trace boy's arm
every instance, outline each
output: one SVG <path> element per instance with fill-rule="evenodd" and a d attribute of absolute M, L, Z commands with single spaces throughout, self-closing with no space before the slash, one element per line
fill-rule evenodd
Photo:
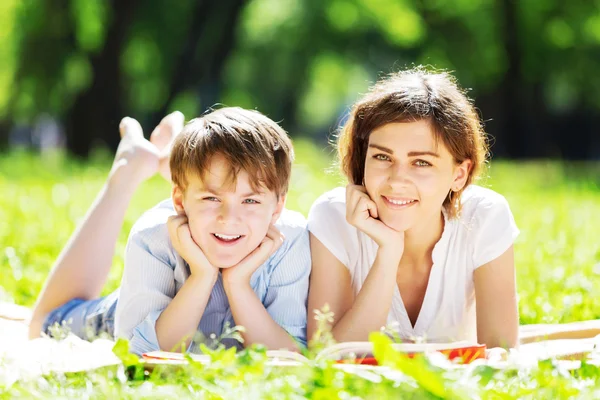
<path fill-rule="evenodd" d="M 161 350 L 178 352 L 188 349 L 203 315 L 211 293 L 217 278 L 217 274 L 201 276 L 191 274 L 174 298 L 158 318 L 155 325 L 157 340 Z"/>
<path fill-rule="evenodd" d="M 180 345 L 184 339 L 183 349 L 188 349 L 199 324 L 218 276 L 218 269 L 213 267 L 208 261 L 199 247 L 192 238 L 187 218 L 184 214 L 170 217 L 167 224 L 171 241 L 176 250 L 189 264 L 191 274 L 173 300 L 161 314 L 156 322 L 156 334 L 161 350 L 176 351 L 181 349 Z"/>
<path fill-rule="evenodd" d="M 133 232 L 128 241 L 125 257 L 125 266 L 116 313 L 115 329 L 117 336 L 129 339 L 131 351 L 136 354 L 163 349 L 170 350 L 186 336 L 193 336 L 199 323 L 212 289 L 209 279 L 199 279 L 199 274 L 195 277 L 190 276 L 179 292 L 175 295 L 176 288 L 174 274 L 174 270 L 179 261 L 173 249 L 166 226 L 157 225 Z M 185 326 L 178 325 L 176 321 L 183 322 Z M 167 333 L 166 342 L 163 333 Z M 196 304 L 193 308 L 188 304 Z M 162 318 L 166 311 L 166 318 Z M 187 329 L 187 325 L 194 327 Z"/>
<path fill-rule="evenodd" d="M 242 333 L 244 340 L 244 346 L 247 347 L 255 343 L 265 345 L 267 348 L 272 350 L 285 348 L 291 350 L 297 350 L 297 346 L 288 332 L 275 322 L 253 290 L 249 283 L 245 284 L 229 286 L 224 285 L 229 301 L 233 317 L 236 325 L 242 326 L 246 329 Z"/>
<path fill-rule="evenodd" d="M 174 253 L 168 244 L 168 235 L 165 229 L 157 226 L 132 232 L 129 238 L 125 252 L 125 267 L 121 284 L 115 319 L 115 335 L 130 340 L 130 350 L 134 353 L 139 354 L 160 349 L 155 330 L 155 324 L 160 314 L 174 298 L 176 289 L 174 271 L 177 261 Z"/>
<path fill-rule="evenodd" d="M 290 241 L 286 241 L 272 259 L 270 265 L 273 269 L 264 302 L 259 299 L 249 283 L 249 278 L 242 281 L 232 281 L 224 278 L 224 287 L 227 294 L 235 323 L 245 327 L 244 338 L 244 346 L 248 346 L 254 343 L 260 343 L 271 349 L 297 349 L 297 341 L 302 345 L 306 345 L 306 303 L 310 270 L 310 256 L 307 230 Z"/>

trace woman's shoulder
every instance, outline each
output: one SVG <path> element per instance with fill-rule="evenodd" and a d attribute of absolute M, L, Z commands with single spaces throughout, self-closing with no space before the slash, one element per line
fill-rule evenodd
<path fill-rule="evenodd" d="M 346 198 L 346 187 L 337 187 L 333 189 L 326 192 L 317 198 L 313 206 L 319 204 L 332 204 L 343 205 L 345 208 Z"/>
<path fill-rule="evenodd" d="M 501 214 L 510 213 L 510 208 L 508 202 L 504 196 L 497 192 L 491 189 L 472 184 L 465 189 L 461 197 L 461 209 L 460 218 L 463 222 L 470 223 L 477 219 L 485 219 L 499 213 Z"/>
<path fill-rule="evenodd" d="M 474 269 L 485 264 L 498 257 L 512 245 L 519 232 L 507 200 L 504 196 L 490 189 L 475 185 L 470 185 L 463 193 L 461 198 L 462 206 L 460 218 L 463 222 L 460 226 L 465 227 L 469 245 L 473 253 Z"/>
<path fill-rule="evenodd" d="M 342 218 L 345 222 L 346 204 L 346 187 L 338 187 L 323 194 L 316 199 L 309 212 L 308 218 L 309 230 L 312 223 L 316 219 L 321 220 L 324 216 L 328 216 L 329 218 L 338 219 Z"/>
<path fill-rule="evenodd" d="M 308 220 L 308 230 L 315 237 L 343 264 L 349 268 L 355 263 L 357 255 L 360 251 L 361 245 L 360 234 L 356 228 L 347 222 L 346 217 L 346 191 L 345 187 L 338 187 L 321 195 L 313 204 L 309 213 Z"/>

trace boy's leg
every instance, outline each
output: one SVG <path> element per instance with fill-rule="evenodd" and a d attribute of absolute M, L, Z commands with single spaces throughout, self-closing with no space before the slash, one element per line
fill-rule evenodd
<path fill-rule="evenodd" d="M 182 131 L 184 124 L 184 115 L 180 112 L 173 112 L 165 117 L 157 127 L 155 128 L 150 137 L 150 142 L 156 146 L 160 152 L 158 171 L 168 182 L 171 182 L 171 177 L 169 159 L 174 138 Z"/>
<path fill-rule="evenodd" d="M 46 318 L 42 327 L 42 331 L 52 335 L 63 334 L 63 329 L 67 328 L 69 332 L 85 340 L 92 340 L 104 335 L 109 335 L 111 338 L 114 334 L 114 319 L 119 292 L 118 290 L 107 296 L 90 300 L 73 299 L 58 307 L 51 311 Z"/>
<path fill-rule="evenodd" d="M 168 158 L 167 150 L 174 135 L 178 133 L 183 123 L 183 115 L 177 112 L 165 117 L 148 142 L 143 136 L 142 129 L 138 122 L 130 118 L 124 118 L 119 126 L 122 138 L 116 153 L 114 162 L 106 182 L 84 218 L 83 223 L 77 228 L 60 254 L 37 300 L 30 323 L 29 332 L 30 339 L 39 336 L 47 315 L 53 310 L 73 299 L 91 300 L 98 297 L 109 274 L 115 247 L 128 205 L 138 185 L 156 173 L 159 169 L 162 158 Z"/>

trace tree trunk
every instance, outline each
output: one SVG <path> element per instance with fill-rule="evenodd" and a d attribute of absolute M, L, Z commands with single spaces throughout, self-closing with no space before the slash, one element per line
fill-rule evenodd
<path fill-rule="evenodd" d="M 86 157 L 91 149 L 93 143 L 99 141 L 107 145 L 113 152 L 119 144 L 118 123 L 123 116 L 122 111 L 121 97 L 123 94 L 121 84 L 120 59 L 127 32 L 134 15 L 137 0 L 115 0 L 112 2 L 113 20 L 108 31 L 104 47 L 100 53 L 91 58 L 93 82 L 90 87 L 78 95 L 73 106 L 65 118 L 67 145 L 68 150 L 77 156 Z"/>
<path fill-rule="evenodd" d="M 502 16 L 504 20 L 503 27 L 503 36 L 506 52 L 508 67 L 503 80 L 499 87 L 499 92 L 501 99 L 501 111 L 499 118 L 497 137 L 504 143 L 501 156 L 519 157 L 523 156 L 525 152 L 522 145 L 523 136 L 521 133 L 522 124 L 520 119 L 522 106 L 522 80 L 520 68 L 521 60 L 517 34 L 518 27 L 516 14 L 518 6 L 516 0 L 502 0 L 501 3 Z"/>
<path fill-rule="evenodd" d="M 151 117 L 152 126 L 157 125 L 167 112 L 172 102 L 177 95 L 188 88 L 194 88 L 202 93 L 204 105 L 211 105 L 218 101 L 220 94 L 220 86 L 224 65 L 230 53 L 235 46 L 235 30 L 238 25 L 240 15 L 246 0 L 232 0 L 223 2 L 205 1 L 198 1 L 194 13 L 195 17 L 190 26 L 187 40 L 173 73 L 168 92 L 168 97 L 159 111 Z"/>

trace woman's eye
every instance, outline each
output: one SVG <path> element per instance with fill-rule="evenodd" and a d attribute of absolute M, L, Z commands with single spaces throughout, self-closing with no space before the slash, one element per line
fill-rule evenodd
<path fill-rule="evenodd" d="M 425 167 L 430 166 L 432 165 L 428 162 L 423 160 L 417 160 L 414 164 L 420 167 Z"/>
<path fill-rule="evenodd" d="M 246 204 L 259 204 L 259 202 L 253 199 L 245 199 L 243 203 Z"/>
<path fill-rule="evenodd" d="M 390 157 L 388 155 L 382 154 L 378 154 L 374 155 L 374 158 L 381 161 L 390 161 Z"/>

